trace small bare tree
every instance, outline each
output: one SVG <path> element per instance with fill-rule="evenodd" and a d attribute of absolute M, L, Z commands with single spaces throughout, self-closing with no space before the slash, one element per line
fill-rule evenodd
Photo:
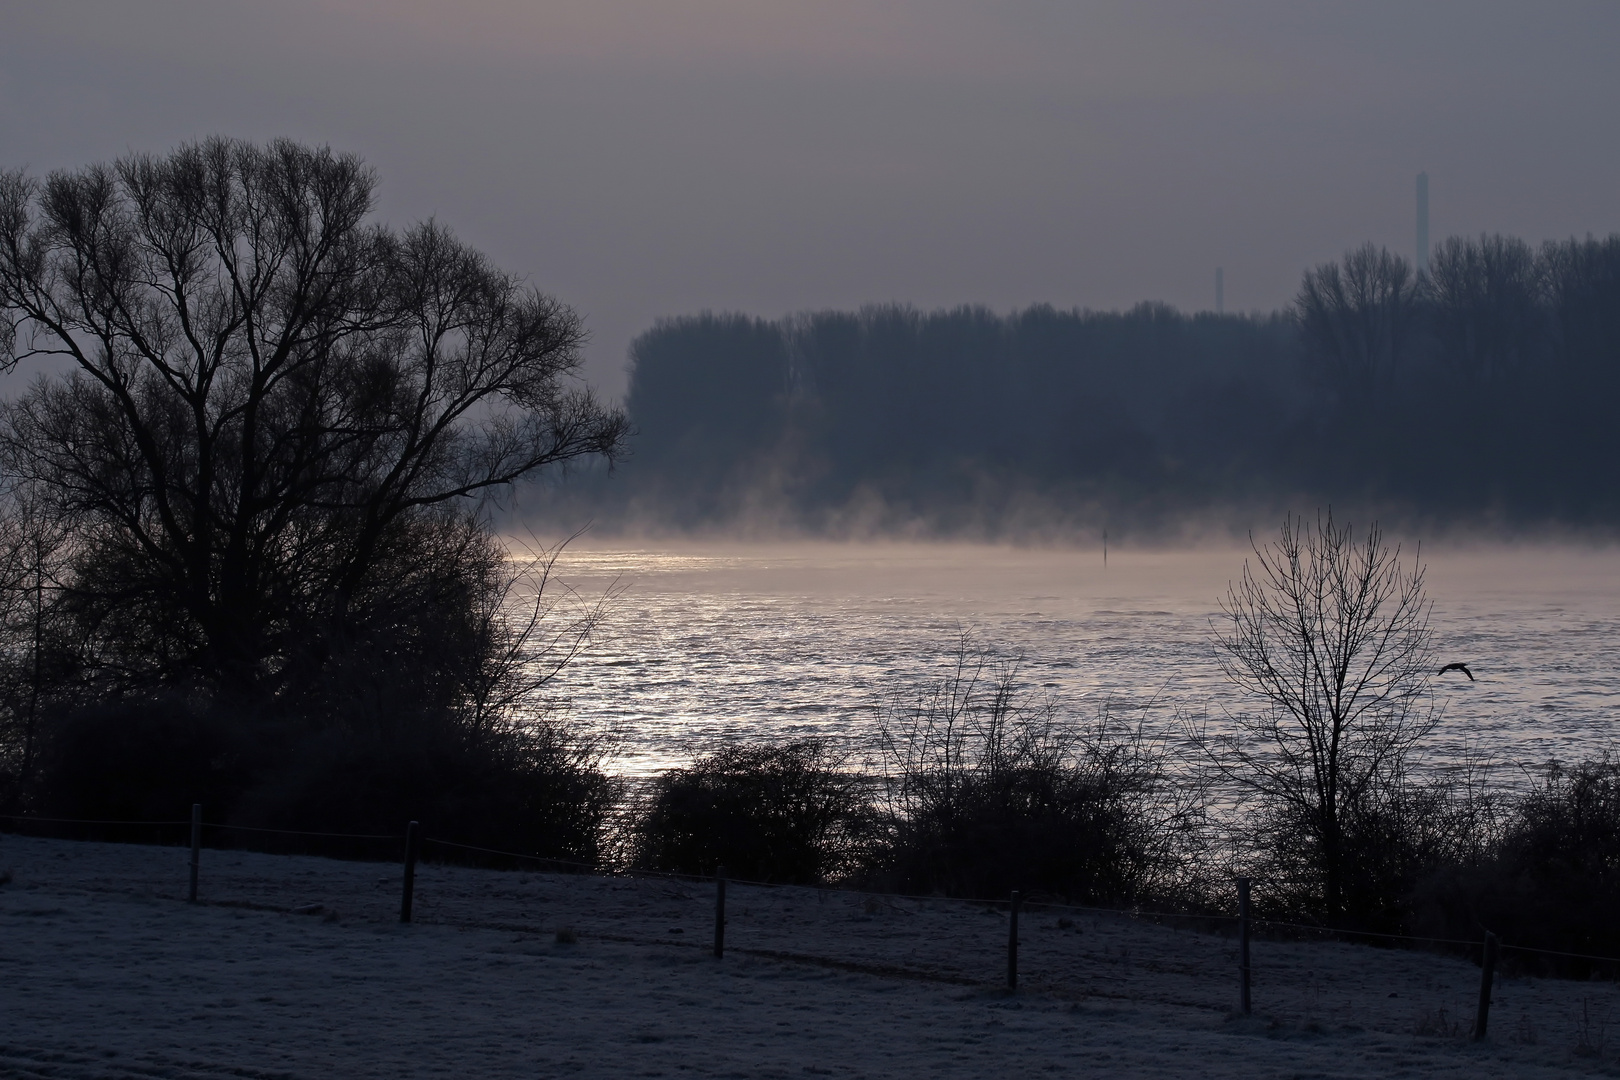
<path fill-rule="evenodd" d="M 1348 526 L 1337 526 L 1330 512 L 1313 523 L 1289 517 L 1274 544 L 1256 545 L 1239 582 L 1229 587 L 1216 637 L 1223 670 L 1232 683 L 1260 704 L 1258 710 L 1234 715 L 1235 730 L 1203 742 L 1220 774 L 1259 803 L 1264 836 L 1273 851 L 1288 850 L 1318 874 L 1321 902 L 1330 916 L 1344 913 L 1346 880 L 1352 853 L 1346 848 L 1347 833 L 1361 817 L 1399 796 L 1411 751 L 1434 726 L 1427 685 L 1432 664 L 1430 614 L 1421 563 L 1407 567 L 1374 523 L 1359 540 Z"/>

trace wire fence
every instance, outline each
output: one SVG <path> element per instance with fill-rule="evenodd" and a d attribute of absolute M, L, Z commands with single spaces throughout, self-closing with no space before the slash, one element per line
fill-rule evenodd
<path fill-rule="evenodd" d="M 1237 912 L 1182 912 L 1076 904 L 1045 896 L 974 897 L 926 895 L 754 880 L 727 876 L 723 870 L 707 875 L 600 864 L 471 844 L 420 834 L 414 821 L 404 833 L 353 833 L 307 829 L 283 829 L 202 821 L 199 806 L 190 820 L 77 819 L 0 814 L 0 832 L 57 834 L 55 838 L 100 840 L 117 839 L 182 846 L 188 839 L 192 848 L 190 899 L 197 899 L 200 853 L 204 848 L 321 855 L 348 860 L 403 862 L 401 921 L 411 922 L 415 866 L 423 851 L 435 849 L 444 865 L 484 862 L 483 869 L 533 869 L 598 877 L 653 878 L 715 886 L 715 955 L 723 955 L 726 885 L 769 890 L 800 890 L 820 896 L 840 895 L 888 904 L 959 905 L 1006 913 L 1011 923 L 1008 942 L 1008 987 L 1017 986 L 1018 912 L 1037 911 L 1059 915 L 1086 915 L 1185 925 L 1208 930 L 1235 931 L 1242 951 L 1239 974 L 1248 1003 L 1248 942 L 1256 935 L 1284 938 L 1368 942 L 1461 954 L 1481 964 L 1484 977 L 1475 1034 L 1483 1038 L 1494 962 L 1498 949 L 1524 956 L 1580 961 L 1608 974 L 1620 973 L 1620 958 L 1497 941 L 1492 933 L 1475 940 L 1405 934 L 1252 917 L 1244 906 Z M 836 958 L 769 949 L 742 949 L 747 953 L 897 975 L 916 974 L 894 965 L 851 964 Z M 617 935 L 617 940 L 639 940 L 631 936 Z M 488 867 L 490 859 L 505 865 Z"/>

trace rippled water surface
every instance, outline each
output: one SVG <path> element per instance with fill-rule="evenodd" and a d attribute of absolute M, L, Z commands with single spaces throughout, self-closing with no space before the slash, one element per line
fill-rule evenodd
<path fill-rule="evenodd" d="M 683 763 L 724 738 L 770 738 L 797 732 L 867 736 L 883 696 L 940 675 L 964 632 L 1004 655 L 1020 654 L 1030 690 L 1049 692 L 1078 715 L 1088 716 L 1106 704 L 1157 725 L 1243 706 L 1224 682 L 1211 650 L 1211 621 L 1220 618 L 1218 601 L 1243 565 L 1245 551 L 1111 552 L 1105 568 L 1100 552 L 931 545 L 588 546 L 575 543 L 558 562 L 557 576 L 584 597 L 597 596 L 616 582 L 622 592 L 594 644 L 568 670 L 560 686 L 580 719 L 618 731 L 623 744 L 611 767 L 632 776 Z M 1478 682 L 1452 673 L 1434 682 L 1443 717 L 1431 744 L 1434 761 L 1455 760 L 1471 747 L 1510 765 L 1598 755 L 1614 744 L 1620 689 L 1616 644 L 1620 626 L 1620 551 L 1543 547 L 1424 550 L 1440 661 L 1468 661 Z"/>

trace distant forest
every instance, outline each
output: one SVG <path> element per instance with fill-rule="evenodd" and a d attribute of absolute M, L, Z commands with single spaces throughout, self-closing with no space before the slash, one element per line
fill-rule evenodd
<path fill-rule="evenodd" d="M 1005 315 L 976 306 L 926 313 L 894 305 L 766 319 L 707 313 L 663 321 L 634 341 L 627 407 L 636 432 L 630 457 L 612 477 L 589 478 L 579 487 L 600 520 L 699 528 L 748 522 L 813 531 L 915 528 L 994 535 L 1040 528 L 1149 528 L 1235 508 L 1268 509 L 1304 500 L 1435 522 L 1613 526 L 1620 513 L 1620 236 L 1532 245 L 1503 236 L 1445 240 L 1433 253 L 1428 273 L 1371 244 L 1307 272 L 1292 308 L 1269 315 L 1189 315 L 1155 302 L 1114 313 L 1035 307 Z"/>

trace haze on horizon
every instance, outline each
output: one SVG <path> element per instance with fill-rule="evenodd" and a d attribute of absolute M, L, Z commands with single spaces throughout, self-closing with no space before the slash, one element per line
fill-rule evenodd
<path fill-rule="evenodd" d="M 1226 310 L 1276 309 L 1292 299 L 1302 270 L 1368 239 L 1411 255 L 1414 174 L 1432 177 L 1432 236 L 1502 231 L 1532 240 L 1620 231 L 1617 34 L 1620 9 L 1606 3 L 1380 2 L 1330 8 L 1257 0 L 1234 4 L 950 0 L 747 4 L 731 0 L 601 0 L 417 2 L 291 0 L 273 5 L 176 0 L 63 0 L 49 5 L 6 3 L 0 43 L 0 166 L 41 173 L 220 133 L 258 140 L 283 135 L 362 154 L 382 175 L 382 215 L 395 223 L 435 215 L 496 260 L 580 309 L 592 331 L 588 373 L 610 395 L 623 392 L 626 345 L 658 318 L 715 308 L 763 315 L 880 302 L 1117 308 L 1150 298 L 1193 310 L 1212 306 L 1214 267 L 1225 267 Z"/>

